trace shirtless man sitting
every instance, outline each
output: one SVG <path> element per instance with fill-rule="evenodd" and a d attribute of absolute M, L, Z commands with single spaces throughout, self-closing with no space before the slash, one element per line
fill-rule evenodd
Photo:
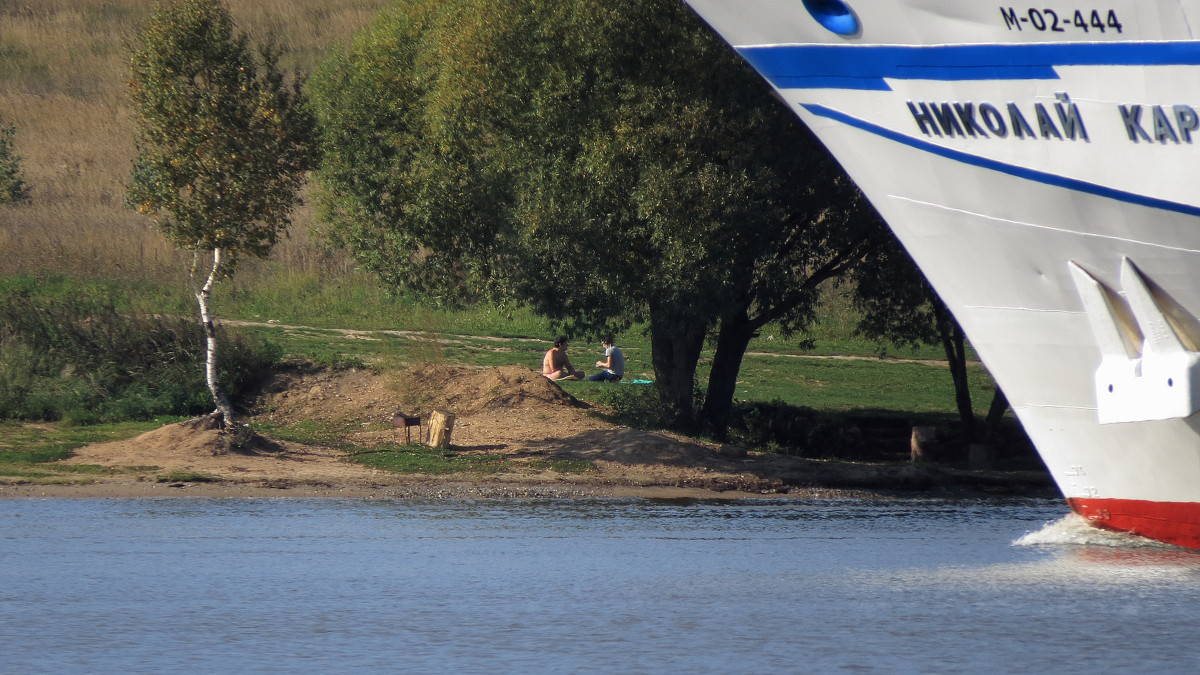
<path fill-rule="evenodd" d="M 542 374 L 550 380 L 558 380 L 583 377 L 583 371 L 574 369 L 567 356 L 568 346 L 568 339 L 564 336 L 560 336 L 555 339 L 553 348 L 546 352 L 543 361 Z"/>

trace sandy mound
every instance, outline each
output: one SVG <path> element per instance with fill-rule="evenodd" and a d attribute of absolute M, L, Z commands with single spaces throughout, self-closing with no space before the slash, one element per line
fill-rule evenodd
<path fill-rule="evenodd" d="M 370 482 L 378 472 L 343 461 L 344 453 L 326 448 L 317 448 L 259 438 L 248 447 L 233 451 L 229 449 L 228 436 L 217 428 L 210 418 L 205 417 L 165 426 L 131 439 L 87 446 L 77 449 L 73 457 L 61 463 L 65 464 L 106 466 L 137 472 L 151 472 L 151 477 L 160 479 L 187 474 L 206 478 L 276 487 L 287 487 L 295 484 L 320 485 L 344 482 Z"/>
<path fill-rule="evenodd" d="M 433 409 L 445 409 L 462 418 L 488 410 L 555 408 L 563 407 L 587 408 L 555 384 L 527 367 L 509 366 L 486 369 L 434 364 L 424 365 L 398 373 L 382 375 L 363 369 L 331 371 L 306 363 L 289 363 L 264 385 L 262 394 L 252 407 L 253 415 L 274 423 L 285 424 L 307 419 L 326 421 L 356 420 L 386 422 L 398 411 L 427 417 Z"/>
<path fill-rule="evenodd" d="M 507 366 L 480 370 L 457 366 L 430 364 L 400 373 L 396 381 L 397 390 L 405 393 L 409 404 L 422 409 L 443 408 L 461 416 L 467 416 L 487 410 L 521 408 L 537 408 L 566 406 L 582 408 L 586 406 L 539 373 L 522 366 Z"/>
<path fill-rule="evenodd" d="M 399 373 L 380 374 L 366 369 L 327 370 L 308 363 L 289 363 L 273 376 L 250 407 L 251 417 L 282 425 L 308 420 L 344 424 L 357 422 L 361 430 L 349 430 L 343 438 L 362 447 L 400 441 L 403 434 L 390 426 L 391 415 L 400 410 L 426 418 L 433 409 L 446 409 L 456 414 L 452 448 L 457 452 L 503 453 L 519 459 L 582 458 L 601 439 L 587 434 L 615 427 L 590 413 L 588 407 L 536 372 L 521 366 L 479 369 L 458 366 L 428 365 Z M 154 475 L 188 472 L 239 482 L 272 484 L 283 487 L 294 484 L 379 484 L 394 476 L 346 462 L 343 451 L 264 440 L 247 449 L 230 451 L 228 437 L 206 417 L 163 427 L 127 440 L 83 447 L 67 463 L 131 468 Z"/>
<path fill-rule="evenodd" d="M 364 447 L 404 439 L 403 433 L 390 428 L 391 417 L 398 411 L 428 419 L 430 412 L 438 408 L 457 415 L 452 440 L 458 451 L 518 451 L 545 440 L 613 426 L 594 416 L 587 406 L 535 371 L 519 365 L 484 369 L 430 363 L 397 373 L 380 374 L 362 369 L 331 371 L 305 363 L 293 363 L 280 370 L 263 388 L 263 392 L 251 408 L 256 418 L 282 425 L 308 420 L 331 422 L 358 422 L 362 430 L 347 433 L 346 439 Z"/>
<path fill-rule="evenodd" d="M 307 362 L 288 362 L 265 382 L 257 399 L 251 404 L 249 412 L 253 417 L 281 425 L 304 420 L 328 421 L 355 420 L 383 422 L 390 419 L 396 410 L 401 409 L 403 397 L 393 386 L 391 380 L 365 369 L 329 370 Z"/>

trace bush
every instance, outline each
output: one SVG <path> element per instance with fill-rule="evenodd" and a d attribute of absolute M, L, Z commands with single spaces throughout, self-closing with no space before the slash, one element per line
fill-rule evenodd
<path fill-rule="evenodd" d="M 583 398 L 608 408 L 612 411 L 613 421 L 622 425 L 640 429 L 653 429 L 666 428 L 671 418 L 654 385 L 599 383 L 588 383 L 575 392 Z"/>
<path fill-rule="evenodd" d="M 15 128 L 4 124 L 0 118 L 0 205 L 25 203 L 29 200 L 28 188 L 20 176 L 19 160 L 13 151 L 13 138 L 15 134 Z"/>
<path fill-rule="evenodd" d="M 742 446 L 807 457 L 848 459 L 862 457 L 866 451 L 866 443 L 859 427 L 845 416 L 792 405 L 776 400 L 769 402 L 735 402 L 728 431 L 731 441 Z"/>
<path fill-rule="evenodd" d="M 134 316 L 120 313 L 110 299 L 78 295 L 53 298 L 38 298 L 25 289 L 0 292 L 0 418 L 55 421 L 60 420 L 80 424 L 149 419 L 159 415 L 192 415 L 211 411 L 214 406 L 204 379 L 205 342 L 202 329 L 194 319 L 162 316 Z M 219 379 L 234 398 L 254 384 L 281 357 L 281 350 L 274 345 L 220 329 Z"/>

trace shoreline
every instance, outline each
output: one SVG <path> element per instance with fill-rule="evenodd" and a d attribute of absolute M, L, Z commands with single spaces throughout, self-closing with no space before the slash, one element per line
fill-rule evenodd
<path fill-rule="evenodd" d="M 394 481 L 363 483 L 253 483 L 224 480 L 212 482 L 161 482 L 129 478 L 81 483 L 0 483 L 0 501 L 24 499 L 165 499 L 188 498 L 228 499 L 361 499 L 365 500 L 510 499 L 661 499 L 733 501 L 742 500 L 780 500 L 853 499 L 874 500 L 929 499 L 1062 499 L 1056 490 L 1023 474 L 1010 477 L 993 473 L 983 484 L 975 481 L 938 480 L 918 489 L 909 484 L 859 486 L 847 485 L 828 485 L 792 486 L 785 490 L 716 489 L 696 486 L 628 484 L 590 482 L 446 478 L 401 478 Z"/>
<path fill-rule="evenodd" d="M 618 499 L 622 498 L 715 500 L 813 498 L 820 496 L 850 496 L 829 494 L 834 491 L 813 489 L 811 494 L 763 494 L 740 491 L 720 491 L 697 488 L 659 486 L 598 486 L 583 484 L 546 485 L 533 483 L 455 483 L 373 486 L 291 486 L 282 488 L 214 483 L 180 484 L 138 483 L 130 484 L 42 485 L 34 484 L 0 485 L 0 500 L 29 499 L 127 499 L 172 498 L 269 499 L 462 499 Z"/>
<path fill-rule="evenodd" d="M 301 421 L 344 425 L 356 420 L 338 440 L 355 448 L 396 452 L 400 442 L 392 425 L 374 424 L 364 411 L 402 409 L 405 402 L 388 398 L 397 387 L 410 392 L 435 392 L 457 406 L 453 445 L 436 452 L 425 473 L 398 472 L 352 461 L 348 450 L 263 437 L 235 450 L 209 417 L 164 425 L 135 437 L 77 447 L 68 458 L 45 464 L 46 472 L 0 477 L 0 499 L 289 498 L 406 499 L 594 499 L 617 498 L 734 500 L 849 498 L 1062 498 L 1045 469 L 985 470 L 932 462 L 839 460 L 760 452 L 658 431 L 646 431 L 611 424 L 563 392 L 558 386 L 526 368 L 510 367 L 478 372 L 449 367 L 430 367 L 390 377 L 360 370 L 287 372 L 269 387 L 261 402 L 266 421 L 283 426 Z"/>

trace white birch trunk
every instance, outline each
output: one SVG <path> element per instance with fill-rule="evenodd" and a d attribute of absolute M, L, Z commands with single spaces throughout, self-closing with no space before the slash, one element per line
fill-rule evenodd
<path fill-rule="evenodd" d="M 214 415 L 218 413 L 222 416 L 222 424 L 224 428 L 232 428 L 235 420 L 232 407 L 227 398 L 220 388 L 217 378 L 217 340 L 215 326 L 209 308 L 209 301 L 222 264 L 222 249 L 216 247 L 213 251 L 213 260 L 210 272 L 203 286 L 194 290 L 206 339 L 206 380 L 216 405 Z M 194 256 L 192 272 L 194 278 L 197 258 Z"/>

